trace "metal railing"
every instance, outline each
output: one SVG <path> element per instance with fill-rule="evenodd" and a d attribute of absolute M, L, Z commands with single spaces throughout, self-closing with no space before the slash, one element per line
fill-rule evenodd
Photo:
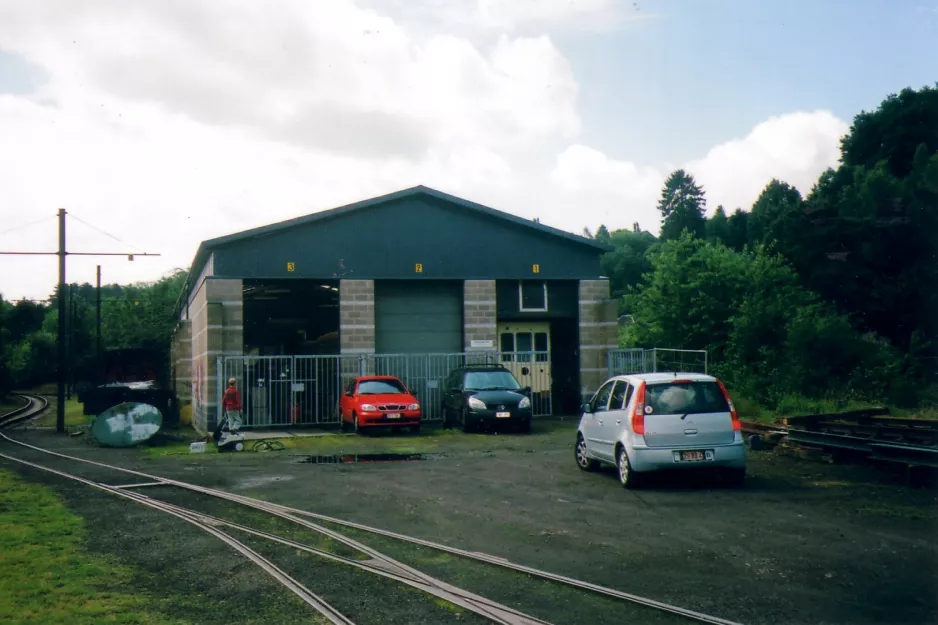
<path fill-rule="evenodd" d="M 646 365 L 646 350 L 639 348 L 634 348 L 630 349 L 621 349 L 609 350 L 607 353 L 607 364 L 610 376 L 647 372 Z"/>
<path fill-rule="evenodd" d="M 416 395 L 421 404 L 425 421 L 442 421 L 442 406 L 445 380 L 455 367 L 478 364 L 500 364 L 511 370 L 522 387 L 530 387 L 534 417 L 553 414 L 552 387 L 550 354 L 546 352 L 514 353 L 484 352 L 442 354 L 382 354 L 303 356 L 228 356 L 217 359 L 218 390 L 217 395 L 217 418 L 222 419 L 222 395 L 228 379 L 233 378 L 237 381 L 242 400 L 244 428 L 257 428 L 299 425 L 338 425 L 340 421 L 337 408 L 340 397 L 355 378 L 367 375 L 385 375 L 397 377 Z"/>
<path fill-rule="evenodd" d="M 639 373 L 664 372 L 708 373 L 708 352 L 704 350 L 691 350 L 660 348 L 644 349 L 638 348 L 620 349 L 608 350 L 607 355 L 607 364 L 609 376 Z"/>

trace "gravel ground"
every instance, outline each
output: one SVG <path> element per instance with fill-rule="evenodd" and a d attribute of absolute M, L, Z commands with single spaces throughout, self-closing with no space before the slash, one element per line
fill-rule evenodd
<path fill-rule="evenodd" d="M 434 460 L 371 464 L 304 464 L 289 452 L 196 455 L 146 459 L 138 450 L 104 450 L 75 439 L 40 431 L 15 433 L 19 439 L 60 451 L 240 493 L 492 555 L 744 623 L 938 623 L 938 496 L 934 490 L 912 490 L 883 470 L 861 465 L 830 465 L 763 452 L 751 454 L 747 485 L 733 490 L 705 478 L 665 477 L 636 492 L 621 490 L 612 471 L 587 474 L 575 468 L 572 446 L 575 424 L 566 423 L 525 436 L 479 435 L 476 449 L 459 448 Z M 149 592 L 202 594 L 219 618 L 192 618 L 196 622 L 252 622 L 266 615 L 278 623 L 313 622 L 294 598 L 206 534 L 155 513 L 0 459 L 0 465 L 57 487 L 70 506 L 90 522 L 92 549 L 106 552 L 149 572 Z M 427 572 L 560 625 L 567 623 L 674 622 L 674 618 L 512 572 L 355 532 L 354 537 Z M 359 623 L 421 623 L 476 622 L 475 617 L 388 582 L 279 547 L 252 543 Z M 111 483 L 137 482 L 88 465 L 80 466 L 4 443 L 0 451 Z M 161 487 L 139 491 L 218 514 L 231 515 L 229 504 Z"/>

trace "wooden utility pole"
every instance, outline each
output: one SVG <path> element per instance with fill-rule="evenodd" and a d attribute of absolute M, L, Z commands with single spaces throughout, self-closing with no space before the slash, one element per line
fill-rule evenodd
<path fill-rule="evenodd" d="M 136 256 L 157 256 L 161 254 L 129 252 L 66 252 L 66 210 L 62 207 L 58 212 L 58 227 L 59 243 L 57 252 L 7 251 L 0 251 L 0 255 L 57 255 L 59 259 L 59 268 L 57 298 L 58 322 L 57 340 L 58 352 L 56 372 L 57 376 L 57 401 L 56 430 L 60 433 L 65 433 L 65 409 L 67 378 L 69 367 L 68 353 L 66 347 L 67 334 L 66 319 L 68 312 L 66 305 L 66 255 L 95 256 L 126 256 L 129 261 L 133 261 Z M 99 288 L 98 303 L 98 317 L 100 320 L 100 290 Z M 98 272 L 100 277 L 100 266 Z"/>
<path fill-rule="evenodd" d="M 56 430 L 60 433 L 65 433 L 65 418 L 66 352 L 65 347 L 66 325 L 65 291 L 66 273 L 66 211 L 61 207 L 58 211 L 58 223 L 59 247 L 58 251 L 59 263 L 58 288 L 58 355 L 57 378 L 57 401 Z"/>

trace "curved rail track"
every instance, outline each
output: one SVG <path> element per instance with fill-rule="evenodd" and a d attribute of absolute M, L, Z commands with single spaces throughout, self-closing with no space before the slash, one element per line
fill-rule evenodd
<path fill-rule="evenodd" d="M 79 462 L 143 478 L 154 484 L 174 487 L 224 500 L 275 516 L 324 535 L 366 556 L 369 560 L 355 560 L 317 549 L 286 538 L 150 497 L 2 453 L 2 458 L 69 479 L 168 514 L 194 525 L 219 539 L 249 559 L 334 624 L 355 624 L 281 569 L 249 547 L 217 528 L 225 527 L 372 573 L 420 590 L 480 615 L 493 622 L 508 625 L 551 625 L 545 621 L 454 586 L 421 572 L 347 536 L 313 521 L 318 521 L 398 540 L 537 577 L 686 618 L 692 621 L 717 625 L 740 625 L 735 622 L 610 588 L 522 565 L 489 554 L 468 551 L 397 533 L 269 502 L 49 450 L 16 440 L 0 431 L 0 438 L 10 443 L 56 457 Z M 0 428 L 25 421 L 39 415 L 47 406 L 45 398 L 23 394 L 28 404 L 0 417 Z"/>

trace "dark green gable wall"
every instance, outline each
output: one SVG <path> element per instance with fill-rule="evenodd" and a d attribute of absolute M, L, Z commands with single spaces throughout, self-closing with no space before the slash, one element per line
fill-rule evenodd
<path fill-rule="evenodd" d="M 497 321 L 518 321 L 527 319 L 540 320 L 565 319 L 578 319 L 578 298 L 579 294 L 577 281 L 546 280 L 548 297 L 548 308 L 547 312 L 527 311 L 520 311 L 519 286 L 519 281 L 514 280 L 496 281 Z"/>
<path fill-rule="evenodd" d="M 485 215 L 432 198 L 411 197 L 226 245 L 215 251 L 214 272 L 215 277 L 250 278 L 448 279 L 510 279 L 533 278 L 552 280 L 596 279 L 600 274 L 600 251 L 559 237 Z M 414 270 L 417 263 L 423 266 L 422 274 Z M 287 263 L 293 263 L 294 272 L 287 271 Z M 532 267 L 539 264 L 539 273 L 534 275 Z"/>

